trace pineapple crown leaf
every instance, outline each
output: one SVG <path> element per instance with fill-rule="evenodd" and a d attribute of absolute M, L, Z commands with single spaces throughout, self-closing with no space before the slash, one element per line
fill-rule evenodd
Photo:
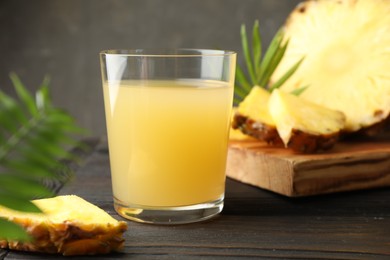
<path fill-rule="evenodd" d="M 298 96 L 306 90 L 309 86 L 310 85 L 305 85 L 307 86 L 300 87 L 292 91 L 291 90 L 291 94 Z"/>
<path fill-rule="evenodd" d="M 270 85 L 270 79 L 283 57 L 289 44 L 289 40 L 284 40 L 284 28 L 279 29 L 273 38 L 263 57 L 262 50 L 262 40 L 259 28 L 259 23 L 257 19 L 254 23 L 252 31 L 252 36 L 251 49 L 250 49 L 245 25 L 243 24 L 240 31 L 242 47 L 245 63 L 247 73 L 249 77 L 245 74 L 243 69 L 237 64 L 236 77 L 235 96 L 234 101 L 235 105 L 239 104 L 249 93 L 254 85 L 258 85 L 269 90 L 270 92 L 277 88 L 281 87 L 295 72 L 298 69 L 304 58 L 300 60 L 295 64 L 280 78 L 274 84 Z"/>
<path fill-rule="evenodd" d="M 267 87 L 270 78 L 283 56 L 287 47 L 287 43 L 284 45 L 282 45 L 283 36 L 282 31 L 283 30 L 279 30 L 276 34 L 271 42 L 269 47 L 266 52 L 262 61 L 260 69 L 258 78 L 259 78 L 259 85 Z"/>
<path fill-rule="evenodd" d="M 77 146 L 78 142 L 71 136 L 85 132 L 74 124 L 74 120 L 69 114 L 53 106 L 50 99 L 47 77 L 35 94 L 35 98 L 30 94 L 16 74 L 11 73 L 10 77 L 16 92 L 18 99 L 11 97 L 0 90 L 0 184 L 0 205 L 19 211 L 30 212 L 42 212 L 30 200 L 35 198 L 53 196 L 54 192 L 44 184 L 44 180 L 51 180 L 64 181 L 69 178 L 70 172 L 58 171 L 64 168 L 62 161 L 66 159 L 70 160 L 75 159 L 73 154 L 66 149 L 70 146 Z M 18 236 L 18 232 L 11 223 L 2 221 L 0 225 L 2 238 Z M 10 230 L 10 232 L 3 232 L 3 230 Z M 26 237 L 20 236 L 21 240 Z"/>
<path fill-rule="evenodd" d="M 304 58 L 302 58 L 297 62 L 286 72 L 285 73 L 281 78 L 269 87 L 269 90 L 272 91 L 277 88 L 280 88 L 287 80 L 287 79 L 291 77 L 299 67 L 303 61 Z M 298 88 L 301 89 L 303 88 Z"/>

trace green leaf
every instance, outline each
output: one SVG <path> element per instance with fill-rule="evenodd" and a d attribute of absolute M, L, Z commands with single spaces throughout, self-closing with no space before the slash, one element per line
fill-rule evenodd
<path fill-rule="evenodd" d="M 282 39 L 283 39 L 282 30 L 279 30 L 271 42 L 270 45 L 265 54 L 262 62 L 259 77 L 259 82 L 260 86 L 265 87 L 268 82 L 267 81 L 266 75 L 267 71 L 268 71 L 275 69 L 270 67 L 275 65 L 276 64 L 272 64 L 272 61 L 277 53 L 278 53 Z"/>
<path fill-rule="evenodd" d="M 236 68 L 236 80 L 248 94 L 250 90 L 251 90 L 252 86 L 246 78 L 244 73 L 239 65 L 237 65 Z"/>
<path fill-rule="evenodd" d="M 240 101 L 244 99 L 247 94 L 247 92 L 242 89 L 238 86 L 235 86 L 234 92 L 234 96 L 233 103 L 234 105 L 238 105 Z"/>
<path fill-rule="evenodd" d="M 75 125 L 75 119 L 62 110 L 54 107 L 50 98 L 47 77 L 35 94 L 35 99 L 26 89 L 15 73 L 10 75 L 19 99 L 14 99 L 0 91 L 0 205 L 16 210 L 27 212 L 42 212 L 29 200 L 36 197 L 46 197 L 54 195 L 54 191 L 44 185 L 50 182 L 57 181 L 63 183 L 69 179 L 71 171 L 62 164 L 63 160 L 75 160 L 75 156 L 66 149 L 71 145 L 79 144 L 74 135 L 79 133 L 83 130 Z M 2 237 L 27 238 L 21 230 L 1 219 L 0 228 Z"/>
<path fill-rule="evenodd" d="M 0 90 L 0 124 L 1 122 L 0 128 L 9 132 L 11 132 L 16 131 L 16 130 L 19 126 L 19 124 L 27 123 L 27 118 L 24 114 L 22 109 L 21 108 L 14 99 L 6 95 L 2 92 Z"/>
<path fill-rule="evenodd" d="M 248 41 L 246 31 L 245 25 L 242 25 L 241 28 L 241 34 L 242 46 L 244 57 L 246 62 L 246 66 L 251 80 L 251 84 L 254 85 L 256 84 L 256 80 L 255 73 L 252 63 L 251 55 L 250 54 Z"/>
<path fill-rule="evenodd" d="M 17 94 L 19 98 L 22 102 L 26 108 L 31 114 L 32 115 L 36 115 L 38 112 L 35 102 L 33 98 L 26 89 L 22 83 L 19 78 L 15 73 L 11 73 L 10 76 L 11 79 L 15 88 Z"/>
<path fill-rule="evenodd" d="M 26 212 L 35 213 L 41 213 L 42 211 L 34 204 L 30 201 L 24 198 L 21 198 L 9 193 L 5 193 L 4 190 L 2 194 L 0 192 L 0 205 L 2 205 L 10 209 Z"/>
<path fill-rule="evenodd" d="M 37 133 L 38 134 L 28 136 L 26 137 L 26 141 L 27 141 L 36 148 L 36 152 L 41 154 L 56 161 L 58 157 L 59 158 L 67 159 L 70 158 L 70 153 L 62 147 L 60 146 L 53 146 L 51 142 L 47 140 L 44 136 Z"/>
<path fill-rule="evenodd" d="M 300 60 L 289 69 L 281 78 L 270 87 L 270 91 L 274 90 L 274 89 L 278 88 L 283 85 L 285 81 L 292 76 L 299 67 L 301 63 L 302 63 L 304 58 L 303 58 Z"/>
<path fill-rule="evenodd" d="M 53 162 L 53 159 L 46 160 L 41 158 L 44 157 L 37 153 L 26 153 L 20 154 L 26 158 L 19 158 L 11 160 L 7 160 L 2 164 L 7 168 L 8 172 L 22 176 L 27 174 L 36 178 L 55 178 L 56 174 L 53 169 L 57 168 L 58 162 Z"/>
<path fill-rule="evenodd" d="M 264 73 L 263 78 L 264 81 L 266 85 L 269 85 L 269 82 L 272 75 L 276 69 L 280 62 L 283 57 L 287 47 L 288 42 L 283 46 L 278 47 L 275 53 L 271 58 L 269 66 L 267 68 Z"/>
<path fill-rule="evenodd" d="M 241 68 L 237 64 L 236 75 L 236 80 L 239 84 L 236 86 L 235 91 L 234 104 L 237 104 L 243 100 L 249 93 L 254 85 L 258 85 L 271 91 L 277 87 L 279 87 L 294 73 L 301 63 L 300 61 L 291 69 L 279 79 L 270 87 L 270 80 L 276 69 L 279 65 L 287 49 L 289 42 L 288 40 L 283 43 L 284 39 L 284 35 L 283 28 L 279 29 L 272 40 L 264 55 L 262 53 L 262 45 L 259 27 L 259 23 L 256 19 L 252 29 L 252 51 L 249 50 L 248 42 L 245 25 L 242 25 L 240 33 L 243 52 L 245 60 L 245 64 L 247 68 L 249 76 L 249 80 Z"/>
<path fill-rule="evenodd" d="M 253 27 L 252 34 L 252 47 L 253 59 L 254 69 L 257 75 L 260 69 L 262 52 L 262 47 L 261 36 L 259 30 L 259 24 L 258 20 L 256 20 Z M 256 83 L 257 81 L 259 79 L 256 79 Z"/>
<path fill-rule="evenodd" d="M 2 132 L 0 128 L 0 144 L 4 143 L 5 141 L 5 134 L 3 133 Z"/>
<path fill-rule="evenodd" d="M 22 227 L 14 223 L 8 221 L 2 218 L 0 218 L 0 231 L 1 229 L 0 236 L 0 240 L 17 241 L 23 241 L 21 242 L 27 241 L 31 241 L 31 238 Z"/>
<path fill-rule="evenodd" d="M 42 84 L 42 85 L 36 93 L 36 105 L 39 111 L 40 109 L 41 111 L 50 108 L 52 105 L 50 99 L 49 93 L 49 89 L 46 82 L 44 82 L 49 80 L 44 80 L 44 81 Z"/>
<path fill-rule="evenodd" d="M 238 106 L 242 99 L 243 98 L 234 97 L 233 100 L 233 104 L 234 106 Z"/>
<path fill-rule="evenodd" d="M 291 94 L 298 96 L 304 92 L 309 86 L 310 85 L 307 85 L 296 89 L 292 91 L 291 90 Z"/>
<path fill-rule="evenodd" d="M 245 97 L 247 93 L 243 90 L 240 88 L 236 86 L 235 89 L 235 91 L 234 91 L 236 95 L 237 95 L 241 98 L 244 98 Z"/>
<path fill-rule="evenodd" d="M 17 175 L 4 174 L 0 174 L 1 189 L 6 192 L 13 193 L 13 195 L 30 200 L 39 197 L 49 197 L 55 194 L 42 185 L 42 183 L 35 181 L 31 179 L 26 179 L 25 177 L 21 177 Z"/>

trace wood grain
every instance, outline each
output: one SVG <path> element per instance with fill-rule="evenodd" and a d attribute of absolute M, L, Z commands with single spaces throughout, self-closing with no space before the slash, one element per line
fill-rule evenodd
<path fill-rule="evenodd" d="M 227 175 L 239 181 L 291 197 L 300 196 L 316 195 L 320 194 L 390 186 L 390 139 L 379 140 L 342 142 L 329 152 L 310 155 L 297 154 L 288 149 L 271 147 L 260 141 L 232 141 L 229 146 L 229 152 L 227 166 Z"/>

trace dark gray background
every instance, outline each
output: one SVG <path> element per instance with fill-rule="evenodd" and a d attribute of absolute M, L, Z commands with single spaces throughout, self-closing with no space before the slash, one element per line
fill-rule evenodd
<path fill-rule="evenodd" d="M 191 48 L 214 48 L 238 51 L 239 62 L 242 62 L 240 34 L 240 24 L 245 23 L 250 29 L 257 18 L 260 22 L 260 29 L 266 46 L 276 31 L 284 22 L 288 14 L 300 1 L 294 0 L 33 0 L 0 0 L 0 47 L 2 52 L 0 62 L 0 89 L 9 94 L 14 95 L 9 76 L 10 71 L 16 72 L 30 90 L 36 90 L 46 74 L 51 76 L 51 92 L 55 105 L 65 109 L 77 118 L 80 125 L 90 130 L 93 135 L 105 135 L 105 128 L 101 80 L 98 54 L 100 50 L 118 48 L 146 48 L 153 47 L 176 48 L 180 47 Z"/>

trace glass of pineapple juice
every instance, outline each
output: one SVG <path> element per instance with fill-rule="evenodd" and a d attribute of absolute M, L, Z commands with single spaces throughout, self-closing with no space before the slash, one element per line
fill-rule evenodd
<path fill-rule="evenodd" d="M 111 175 L 115 210 L 122 216 L 128 219 L 144 223 L 165 224 L 173 224 L 190 223 L 208 219 L 222 212 L 225 187 L 225 167 L 227 156 L 227 147 L 231 113 L 236 59 L 236 54 L 230 51 L 191 49 L 163 50 L 107 50 L 100 53 L 103 88 L 110 159 Z"/>

